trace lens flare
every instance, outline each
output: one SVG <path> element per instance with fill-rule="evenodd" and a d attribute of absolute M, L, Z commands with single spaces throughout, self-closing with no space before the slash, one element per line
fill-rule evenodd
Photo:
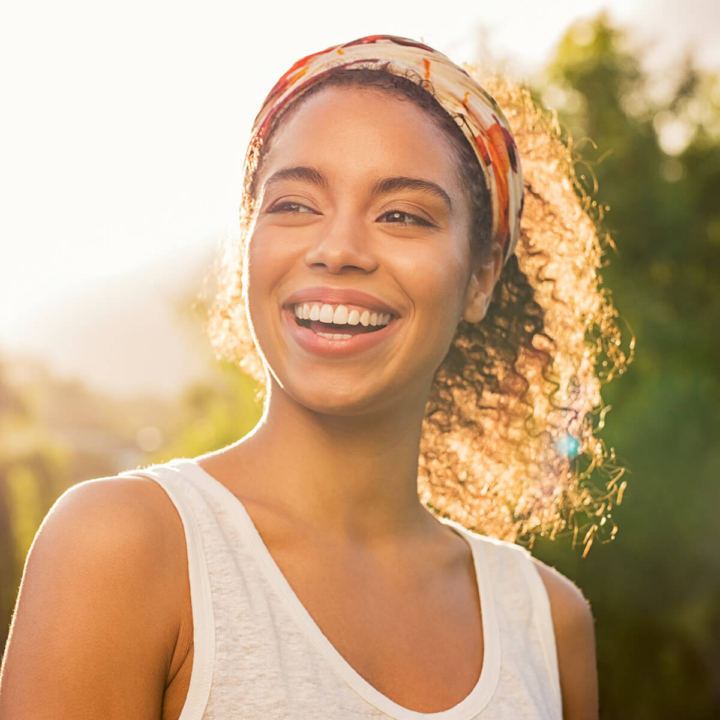
<path fill-rule="evenodd" d="M 578 454 L 579 446 L 579 441 L 570 435 L 565 435 L 556 442 L 556 447 L 560 453 L 562 453 L 569 458 L 573 458 Z"/>

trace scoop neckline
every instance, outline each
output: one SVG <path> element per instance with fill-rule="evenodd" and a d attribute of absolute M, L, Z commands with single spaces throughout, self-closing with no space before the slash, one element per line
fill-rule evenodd
<path fill-rule="evenodd" d="M 427 713 L 412 710 L 395 702 L 375 688 L 353 668 L 328 639 L 302 603 L 275 561 L 241 500 L 222 483 L 204 469 L 195 458 L 177 458 L 168 464 L 183 467 L 195 473 L 195 478 L 216 495 L 216 499 L 232 513 L 242 534 L 269 583 L 284 602 L 308 638 L 350 688 L 365 701 L 395 720 L 471 720 L 486 707 L 495 691 L 500 676 L 500 636 L 493 593 L 483 546 L 467 529 L 451 520 L 438 518 L 467 542 L 471 551 L 479 597 L 484 647 L 482 668 L 475 686 L 465 698 L 450 708 L 439 712 Z"/>

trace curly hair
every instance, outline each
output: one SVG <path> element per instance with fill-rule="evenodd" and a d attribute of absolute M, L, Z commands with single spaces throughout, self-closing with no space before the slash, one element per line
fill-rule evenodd
<path fill-rule="evenodd" d="M 607 411 L 600 397 L 600 386 L 626 370 L 633 357 L 634 337 L 628 354 L 622 350 L 616 311 L 599 273 L 604 253 L 598 228 L 603 216 L 575 179 L 572 146 L 563 136 L 555 115 L 536 104 L 527 88 L 493 77 L 483 82 L 503 110 L 512 127 L 524 168 L 525 203 L 518 246 L 501 271 L 486 317 L 479 323 L 460 321 L 449 350 L 437 370 L 425 410 L 419 452 L 418 495 L 429 509 L 486 535 L 531 545 L 538 534 L 554 536 L 567 528 L 584 534 L 585 555 L 596 537 L 614 538 L 613 505 L 621 503 L 625 482 L 617 482 L 626 469 L 615 464 L 615 453 L 598 438 Z M 267 376 L 250 333 L 242 292 L 244 283 L 243 251 L 255 210 L 257 176 L 277 130 L 307 98 L 329 86 L 363 87 L 415 102 L 448 135 L 456 152 L 457 167 L 471 210 L 470 240 L 473 251 L 483 258 L 491 246 L 489 196 L 478 160 L 455 119 L 438 104 L 428 80 L 367 68 L 333 71 L 288 106 L 275 120 L 264 142 L 251 142 L 246 155 L 239 242 L 232 242 L 220 259 L 218 290 L 208 316 L 208 332 L 217 357 L 233 361 L 263 385 Z M 599 486 L 589 478 L 596 469 L 610 478 Z M 477 77 L 477 70 L 466 65 L 466 70 Z"/>

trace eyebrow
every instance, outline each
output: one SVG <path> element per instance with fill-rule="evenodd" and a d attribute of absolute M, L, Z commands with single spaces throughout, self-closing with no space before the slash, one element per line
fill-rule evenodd
<path fill-rule="evenodd" d="M 448 209 L 452 209 L 452 202 L 447 192 L 436 183 L 418 178 L 399 176 L 384 178 L 376 182 L 372 190 L 373 195 L 382 195 L 402 190 L 420 190 L 431 194 L 443 200 Z M 269 177 L 263 185 L 266 190 L 270 185 L 283 180 L 297 180 L 307 182 L 327 189 L 328 183 L 326 177 L 316 168 L 305 166 L 294 166 L 278 170 Z"/>
<path fill-rule="evenodd" d="M 323 187 L 327 187 L 327 181 L 325 177 L 321 172 L 314 168 L 305 166 L 295 166 L 281 169 L 272 174 L 263 185 L 266 190 L 272 184 L 284 180 L 296 180 L 303 181 Z"/>
<path fill-rule="evenodd" d="M 385 194 L 401 190 L 420 190 L 431 194 L 442 199 L 450 210 L 452 209 L 452 203 L 448 193 L 437 184 L 433 182 L 417 178 L 399 176 L 401 177 L 391 177 L 380 180 L 376 183 L 373 189 L 373 194 Z"/>

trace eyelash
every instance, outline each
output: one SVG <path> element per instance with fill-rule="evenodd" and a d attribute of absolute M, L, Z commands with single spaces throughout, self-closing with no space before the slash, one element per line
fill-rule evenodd
<path fill-rule="evenodd" d="M 305 206 L 299 203 L 291 202 L 281 202 L 270 208 L 267 213 L 294 212 L 290 210 L 287 210 L 288 206 L 303 207 L 309 209 Z"/>
<path fill-rule="evenodd" d="M 406 216 L 408 218 L 413 218 L 414 222 L 393 222 L 389 224 L 404 225 L 418 225 L 426 227 L 434 227 L 434 224 L 414 214 L 398 210 L 390 210 L 379 217 L 383 217 L 394 214 Z M 308 209 L 310 209 L 300 203 L 290 202 L 281 202 L 269 209 L 267 213 L 293 212 L 297 211 L 290 210 L 289 207 L 302 207 Z"/>
<path fill-rule="evenodd" d="M 396 210 L 392 210 L 383 214 L 381 217 L 396 214 L 405 216 L 409 218 L 413 218 L 414 222 L 394 222 L 390 224 L 407 225 L 419 225 L 425 227 L 434 227 L 434 224 L 427 220 L 416 215 L 404 211 Z"/>

